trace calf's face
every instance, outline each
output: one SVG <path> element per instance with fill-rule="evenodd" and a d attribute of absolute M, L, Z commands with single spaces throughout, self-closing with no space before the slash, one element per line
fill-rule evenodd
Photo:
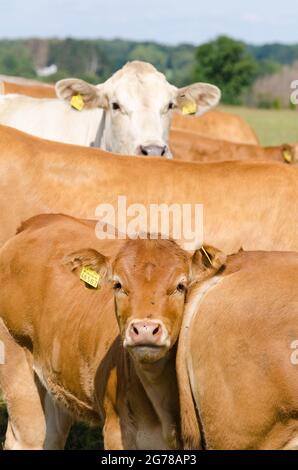
<path fill-rule="evenodd" d="M 190 278 L 190 263 L 189 256 L 173 242 L 168 240 L 138 240 L 127 242 L 116 258 L 112 270 L 113 287 L 115 295 L 115 307 L 121 335 L 123 339 L 123 344 L 136 359 L 142 362 L 152 362 L 162 358 L 177 340 L 181 324 L 188 285 Z"/>
<path fill-rule="evenodd" d="M 102 255 L 94 250 L 87 250 L 75 253 L 67 257 L 67 261 L 73 272 L 85 266 L 91 267 L 112 283 L 115 299 L 115 311 L 123 343 L 135 360 L 142 363 L 153 363 L 164 357 L 177 341 L 181 325 L 188 288 L 190 283 L 203 280 L 213 275 L 225 262 L 225 256 L 219 251 L 211 247 L 206 250 L 197 250 L 192 257 L 172 240 L 144 240 L 139 239 L 127 241 L 119 252 L 112 264 Z"/>

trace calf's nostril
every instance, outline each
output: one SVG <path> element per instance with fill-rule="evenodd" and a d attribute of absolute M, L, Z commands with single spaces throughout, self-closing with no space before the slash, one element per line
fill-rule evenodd
<path fill-rule="evenodd" d="M 152 334 L 155 335 L 159 332 L 159 326 L 158 326 L 153 330 Z"/>
<path fill-rule="evenodd" d="M 164 146 L 162 152 L 161 151 L 161 156 L 164 156 L 166 152 L 166 148 L 167 150 L 166 146 Z"/>
<path fill-rule="evenodd" d="M 134 325 L 133 327 L 133 331 L 137 336 L 139 334 L 138 330 Z"/>

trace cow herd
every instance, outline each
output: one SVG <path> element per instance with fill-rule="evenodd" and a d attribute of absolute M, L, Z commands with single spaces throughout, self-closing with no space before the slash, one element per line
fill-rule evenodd
<path fill-rule="evenodd" d="M 127 64 L 104 83 L 95 86 L 73 78 L 57 82 L 56 87 L 3 80 L 0 85 L 0 339 L 4 352 L 0 367 L 0 387 L 9 415 L 4 449 L 63 449 L 73 422 L 82 421 L 102 429 L 105 449 L 298 449 L 298 221 L 298 145 L 261 148 L 255 134 L 243 120 L 227 113 L 211 110 L 220 101 L 220 90 L 211 84 L 198 83 L 179 89 L 170 84 L 152 65 L 140 61 Z M 167 239 L 161 233 L 139 233 L 133 237 L 116 230 L 114 239 L 108 238 L 109 224 L 96 220 L 96 209 L 100 203 L 115 208 L 119 196 L 125 196 L 127 205 L 138 205 L 149 209 L 153 204 L 203 206 L 203 243 L 188 251 L 183 238 L 175 237 L 172 225 Z M 189 221 L 195 226 L 195 215 Z"/>

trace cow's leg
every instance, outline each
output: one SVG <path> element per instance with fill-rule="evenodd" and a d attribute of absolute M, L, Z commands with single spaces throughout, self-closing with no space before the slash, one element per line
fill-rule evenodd
<path fill-rule="evenodd" d="M 73 419 L 58 403 L 54 401 L 47 391 L 44 398 L 44 407 L 46 419 L 46 436 L 44 446 L 44 450 L 63 450 L 71 427 L 73 423 Z"/>
<path fill-rule="evenodd" d="M 15 341 L 0 318 L 0 340 L 4 354 L 1 361 L 0 368 L 0 385 L 7 407 L 9 416 L 9 420 L 4 448 L 13 450 L 24 449 L 42 449 L 45 435 L 45 422 L 43 410 L 37 386 L 36 387 L 31 361 L 30 354 Z"/>
<path fill-rule="evenodd" d="M 104 448 L 106 450 L 123 450 L 123 439 L 121 426 L 121 422 L 119 414 L 116 409 L 117 397 L 117 377 L 115 369 L 111 370 L 107 383 L 106 390 L 103 403 L 105 417 L 103 430 Z"/>
<path fill-rule="evenodd" d="M 120 418 L 114 408 L 113 403 L 106 403 L 106 407 L 105 405 L 106 416 L 104 425 L 103 429 L 104 447 L 105 450 L 123 450 L 122 435 L 121 429 Z"/>

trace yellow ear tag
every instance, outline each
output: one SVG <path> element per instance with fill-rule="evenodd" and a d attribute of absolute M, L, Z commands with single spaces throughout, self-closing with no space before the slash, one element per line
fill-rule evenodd
<path fill-rule="evenodd" d="M 202 253 L 203 252 L 210 264 L 212 267 L 212 262 L 208 253 L 202 244 L 201 249 Z"/>
<path fill-rule="evenodd" d="M 80 279 L 86 283 L 87 284 L 95 288 L 98 288 L 101 277 L 97 272 L 92 269 L 87 267 L 83 267 L 80 274 Z"/>
<path fill-rule="evenodd" d="M 72 96 L 71 101 L 71 106 L 77 110 L 80 111 L 84 108 L 84 102 L 83 97 L 79 94 L 77 95 Z"/>
<path fill-rule="evenodd" d="M 285 162 L 290 163 L 292 163 L 293 157 L 291 153 L 289 152 L 291 151 L 285 150 L 283 152 L 283 157 Z"/>
<path fill-rule="evenodd" d="M 196 113 L 197 111 L 197 104 L 192 102 L 189 103 L 183 106 L 182 110 L 182 114 L 185 115 L 191 115 Z"/>

